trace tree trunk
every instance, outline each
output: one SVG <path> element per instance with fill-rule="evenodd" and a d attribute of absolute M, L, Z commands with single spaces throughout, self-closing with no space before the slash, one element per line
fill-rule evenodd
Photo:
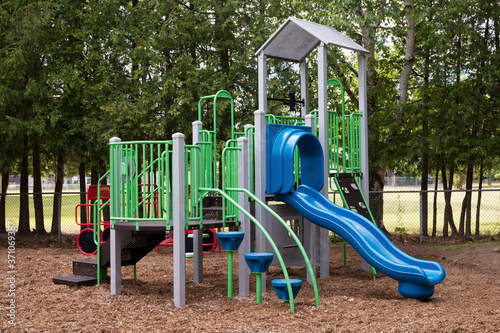
<path fill-rule="evenodd" d="M 361 43 L 369 52 L 366 56 L 367 62 L 366 75 L 368 95 L 367 102 L 368 123 L 370 126 L 370 117 L 377 113 L 378 107 L 377 94 L 369 93 L 376 88 L 377 82 L 376 62 L 374 48 L 375 48 L 376 32 L 379 26 L 380 21 L 374 24 L 368 24 L 361 25 Z M 383 160 L 374 163 L 378 164 L 376 171 L 369 171 L 369 187 L 370 191 L 384 191 L 385 174 L 387 170 L 387 163 Z M 377 226 L 385 233 L 388 233 L 383 224 L 383 193 L 372 193 L 369 198 L 369 204 Z M 358 16 L 364 20 L 366 13 L 360 2 L 357 6 Z M 372 131 L 369 128 L 369 139 L 379 139 L 376 135 L 376 130 Z M 376 170 L 373 166 L 369 170 Z"/>
<path fill-rule="evenodd" d="M 478 194 L 476 212 L 475 233 L 476 237 L 480 235 L 480 213 L 482 194 L 482 188 L 484 172 L 484 166 L 482 160 L 481 162 L 479 176 L 479 183 L 478 190 L 479 188 Z"/>
<path fill-rule="evenodd" d="M 437 229 L 437 193 L 439 178 L 439 167 L 436 167 L 435 181 L 434 186 L 433 208 L 433 222 L 432 233 L 432 237 L 436 237 Z"/>
<path fill-rule="evenodd" d="M 24 150 L 21 161 L 21 168 L 20 191 L 20 204 L 18 234 L 30 234 L 30 229 L 29 194 L 28 196 L 29 188 L 28 184 L 29 178 L 29 172 L 28 149 L 28 139 L 26 136 L 24 139 Z"/>
<path fill-rule="evenodd" d="M 46 233 L 44 222 L 43 200 L 42 193 L 42 180 L 41 176 L 40 155 L 40 147 L 38 143 L 33 144 L 33 176 L 34 182 L 33 193 L 33 197 L 35 216 L 35 226 L 37 235 L 45 235 Z"/>
<path fill-rule="evenodd" d="M 422 176 L 421 180 L 422 202 L 422 222 L 423 236 L 428 238 L 428 180 L 429 173 L 428 164 L 428 152 L 424 150 L 422 160 Z"/>
<path fill-rule="evenodd" d="M 453 188 L 454 170 L 455 171 L 454 165 L 452 165 L 450 169 L 450 176 L 448 182 L 448 188 L 451 192 L 448 192 L 448 200 L 447 204 L 449 213 L 448 214 L 448 224 L 449 224 L 452 231 L 452 236 L 455 236 L 457 233 L 457 229 L 455 225 L 454 220 L 452 208 L 451 201 L 452 192 L 451 191 Z"/>
<path fill-rule="evenodd" d="M 53 201 L 53 211 L 52 218 L 51 235 L 58 235 L 59 225 L 59 221 L 61 212 L 62 200 L 62 195 L 61 193 L 63 188 L 64 176 L 64 156 L 60 153 L 57 158 L 57 161 L 55 175 L 55 185 Z"/>
<path fill-rule="evenodd" d="M 85 162 L 81 162 L 79 165 L 79 177 L 80 181 L 79 185 L 80 195 L 80 204 L 86 204 L 86 189 L 85 168 Z M 82 224 L 81 229 L 82 231 L 86 226 L 82 225 L 87 223 L 87 211 L 86 207 L 82 207 L 80 210 L 80 223 Z"/>
<path fill-rule="evenodd" d="M 473 179 L 473 172 L 474 168 L 472 164 L 469 164 L 467 171 L 466 188 L 467 192 L 466 193 L 466 210 L 465 231 L 465 235 L 469 236 L 472 234 L 471 229 L 472 199 Z"/>
<path fill-rule="evenodd" d="M 430 61 L 429 49 L 425 47 L 424 66 L 424 75 L 423 98 L 422 123 L 422 160 L 421 164 L 422 170 L 421 191 L 423 191 L 422 196 L 422 214 L 423 236 L 428 237 L 428 191 L 429 163 L 429 145 L 428 143 L 429 135 L 428 112 L 430 99 L 429 94 Z M 435 237 L 436 230 L 434 225 L 435 221 L 433 219 L 433 237 Z M 438 173 L 437 171 L 436 176 L 436 185 L 437 183 Z M 433 214 L 435 214 L 436 207 L 434 206 Z M 434 199 L 436 199 L 436 192 L 434 192 Z"/>
<path fill-rule="evenodd" d="M 467 191 L 462 201 L 460 217 L 460 220 L 458 232 L 458 236 L 462 236 L 464 235 L 464 231 L 466 210 L 467 202 L 466 204 L 467 198 Z"/>
<path fill-rule="evenodd" d="M 457 230 L 453 220 L 453 213 L 451 203 L 451 191 L 453 183 L 454 170 L 454 166 L 451 166 L 449 180 L 447 184 L 446 168 L 443 162 L 441 168 L 444 192 L 445 204 L 444 218 L 443 231 L 443 237 L 449 237 L 448 227 L 450 227 L 452 232 L 452 236 L 455 236 L 457 234 Z"/>
<path fill-rule="evenodd" d="M 472 190 L 473 174 L 473 167 L 470 163 L 466 172 L 466 192 L 464 198 L 462 202 L 462 208 L 460 217 L 460 221 L 458 233 L 459 236 L 467 235 L 471 235 L 471 202 L 472 194 L 470 190 Z"/>
<path fill-rule="evenodd" d="M 414 0 L 404 0 L 406 24 L 407 28 L 406 35 L 405 60 L 400 74 L 399 85 L 398 98 L 399 112 L 396 112 L 395 118 L 400 124 L 402 121 L 404 109 L 403 108 L 407 101 L 408 84 L 414 61 L 414 56 L 416 35 L 414 17 Z"/>
<path fill-rule="evenodd" d="M 449 236 L 448 229 L 448 207 L 447 192 L 444 192 L 445 204 L 444 216 L 443 227 L 443 237 L 447 237 Z M 443 163 L 441 166 L 441 171 L 443 186 L 443 190 L 446 191 L 447 189 L 447 179 L 445 166 Z"/>
<path fill-rule="evenodd" d="M 91 169 L 91 185 L 97 185 L 99 179 L 99 175 L 98 170 L 94 167 L 96 166 L 92 166 Z"/>
<path fill-rule="evenodd" d="M 5 211 L 6 205 L 6 195 L 0 195 L 0 233 L 5 233 L 7 228 L 6 223 L 6 209 Z M 1 194 L 6 194 L 7 192 L 9 181 L 9 171 L 7 171 L 2 173 L 2 179 L 0 191 Z"/>
<path fill-rule="evenodd" d="M 370 193 L 369 200 L 369 205 L 376 224 L 385 234 L 389 234 L 384 225 L 383 220 L 383 209 L 384 205 L 383 198 L 383 193 Z M 382 192 L 384 188 L 385 180 L 385 172 L 386 166 L 385 164 L 376 172 L 370 172 L 369 183 L 369 187 L 370 191 Z"/>

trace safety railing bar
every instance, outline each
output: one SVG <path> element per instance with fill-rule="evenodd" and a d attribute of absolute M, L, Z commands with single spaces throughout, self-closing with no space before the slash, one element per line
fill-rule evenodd
<path fill-rule="evenodd" d="M 315 274 L 306 252 L 300 241 L 293 230 L 289 226 L 278 214 L 271 209 L 263 202 L 248 190 L 243 188 L 228 188 L 225 190 L 229 191 L 242 192 L 246 194 L 262 207 L 280 222 L 284 226 L 287 231 L 292 237 L 296 243 L 303 256 L 310 274 L 313 286 L 315 296 L 315 300 L 316 306 L 319 306 L 319 294 L 316 281 Z"/>
<path fill-rule="evenodd" d="M 276 245 L 269 234 L 261 224 L 247 211 L 234 200 L 227 194 L 223 191 L 219 189 L 209 188 L 202 188 L 199 190 L 218 193 L 229 201 L 233 204 L 259 228 L 262 233 L 266 238 L 269 242 L 274 251 L 282 269 L 287 285 L 288 290 L 289 294 L 290 306 L 291 312 L 294 313 L 295 311 L 294 301 L 293 294 L 289 277 L 287 270 L 281 255 Z"/>

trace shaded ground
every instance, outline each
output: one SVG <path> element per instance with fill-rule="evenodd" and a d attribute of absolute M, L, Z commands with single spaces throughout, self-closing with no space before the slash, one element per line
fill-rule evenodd
<path fill-rule="evenodd" d="M 446 280 L 437 286 L 434 296 L 426 302 L 407 299 L 399 295 L 396 281 L 379 273 L 379 277 L 373 282 L 371 274 L 360 270 L 360 258 L 352 249 L 348 249 L 348 267 L 342 266 L 341 247 L 332 244 L 330 277 L 318 280 L 320 307 L 315 307 L 312 287 L 305 283 L 296 300 L 296 314 L 290 313 L 288 305 L 278 301 L 269 283 L 261 305 L 255 304 L 255 292 L 247 297 L 236 295 L 234 299 L 227 299 L 227 261 L 225 254 L 210 253 L 205 256 L 205 268 L 204 283 L 198 284 L 188 281 L 186 288 L 187 306 L 180 308 L 173 307 L 172 272 L 172 247 L 160 247 L 160 253 L 152 252 L 138 264 L 138 280 L 134 281 L 132 267 L 124 268 L 123 296 L 111 296 L 108 283 L 99 286 L 78 288 L 52 284 L 52 277 L 70 274 L 73 259 L 86 259 L 73 245 L 27 248 L 19 246 L 16 250 L 16 293 L 15 298 L 17 313 L 15 329 L 9 324 L 5 307 L 9 303 L 6 269 L 2 269 L 2 283 L 0 289 L 3 313 L 0 328 L 2 332 L 26 331 L 31 332 L 130 332 L 158 331 L 173 332 L 201 331 L 244 332 L 268 331 L 275 332 L 378 332 L 498 332 L 500 320 L 500 242 L 443 245 L 433 244 L 419 244 L 410 240 L 399 240 L 396 244 L 404 251 L 415 257 L 439 261 L 447 272 Z M 288 270 L 292 277 L 305 279 L 305 268 L 292 268 Z M 272 267 L 269 274 L 273 278 L 282 278 L 278 267 Z M 188 259 L 187 278 L 192 281 L 192 265 Z M 2 258 L 7 258 L 6 247 L 1 247 Z M 235 286 L 237 286 L 237 276 L 235 272 Z M 256 290 L 253 283 L 250 290 Z"/>

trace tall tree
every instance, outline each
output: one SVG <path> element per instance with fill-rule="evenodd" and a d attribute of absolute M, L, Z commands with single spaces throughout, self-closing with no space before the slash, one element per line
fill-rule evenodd
<path fill-rule="evenodd" d="M 46 83 L 48 72 L 46 64 L 46 49 L 51 37 L 50 31 L 53 3 L 48 1 L 7 1 L 2 4 L 2 20 L 6 19 L 9 25 L 9 30 L 2 30 L 3 37 L 2 48 L 2 72 L 3 86 L 2 93 L 9 126 L 13 126 L 9 131 L 22 138 L 23 147 L 21 154 L 21 192 L 19 226 L 19 233 L 30 233 L 28 190 L 28 157 L 33 138 L 38 137 L 44 130 L 45 121 L 44 108 L 53 93 Z M 39 213 L 41 208 L 37 204 L 37 210 Z"/>

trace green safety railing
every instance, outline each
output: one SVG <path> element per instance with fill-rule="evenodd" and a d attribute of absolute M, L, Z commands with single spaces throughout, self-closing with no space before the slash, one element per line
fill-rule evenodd
<path fill-rule="evenodd" d="M 304 124 L 306 118 L 302 117 L 284 116 L 279 116 L 271 114 L 266 114 L 265 116 L 267 124 L 268 123 L 276 124 L 289 125 L 300 125 Z"/>
<path fill-rule="evenodd" d="M 360 113 L 354 113 L 344 117 L 344 122 L 348 132 L 347 135 L 347 148 L 346 155 L 344 159 L 345 165 L 345 172 L 356 173 L 361 173 L 361 159 L 360 122 L 362 114 Z"/>
<path fill-rule="evenodd" d="M 248 139 L 250 155 L 250 191 L 255 194 L 255 140 L 254 136 L 255 132 L 255 128 L 254 126 L 250 126 L 246 129 L 245 133 L 245 137 Z"/>
<path fill-rule="evenodd" d="M 222 157 L 222 168 L 223 172 L 222 177 L 222 189 L 224 192 L 226 188 L 231 187 L 238 187 L 238 153 L 241 149 L 238 145 L 237 140 L 233 139 L 227 141 L 226 146 L 223 150 Z M 235 220 L 238 224 L 237 219 L 237 210 L 235 206 L 223 200 L 223 220 L 226 221 L 226 219 L 230 220 Z M 237 201 L 237 194 L 229 195 L 233 200 Z"/>
<path fill-rule="evenodd" d="M 199 190 L 203 192 L 214 192 L 219 194 L 222 196 L 232 204 L 242 213 L 250 219 L 259 229 L 269 242 L 276 256 L 281 267 L 286 281 L 289 294 L 290 306 L 291 312 L 295 313 L 294 299 L 289 277 L 284 261 L 276 245 L 269 234 L 261 224 L 247 211 L 241 206 L 229 195 L 224 191 L 218 189 L 208 188 L 200 188 Z M 266 204 L 261 201 L 250 192 L 248 190 L 240 188 L 226 188 L 226 191 L 231 192 L 242 192 L 246 194 L 254 200 L 258 204 L 265 208 L 270 213 L 286 228 L 296 242 L 306 262 L 311 278 L 314 290 L 316 306 L 319 306 L 319 297 L 315 275 L 307 255 L 303 247 L 295 234 L 285 221 L 277 214 L 269 208 Z"/>
<path fill-rule="evenodd" d="M 229 187 L 234 188 L 238 188 L 238 153 L 241 149 L 238 145 L 237 139 L 231 139 L 226 142 L 226 146 L 223 150 L 222 155 L 222 189 L 224 190 Z M 254 155 L 255 157 L 254 146 L 254 126 L 248 126 L 244 133 L 236 133 L 247 138 L 249 143 L 250 159 L 250 191 L 254 192 L 255 177 L 254 166 L 255 162 Z M 226 220 L 235 220 L 237 223 L 237 209 L 223 198 L 223 219 L 225 223 Z M 238 197 L 234 194 L 229 195 L 236 201 Z"/>
<path fill-rule="evenodd" d="M 196 145 L 184 145 L 184 173 L 187 177 L 184 185 L 185 187 L 185 214 L 186 218 L 185 223 L 185 229 L 189 229 L 189 221 L 197 221 L 201 229 L 203 228 L 202 199 L 199 194 L 198 188 L 208 186 L 206 175 L 204 172 L 206 165 L 205 166 L 206 159 L 202 158 L 203 143 L 198 142 Z M 210 160 L 208 164 L 211 165 Z"/>
<path fill-rule="evenodd" d="M 333 111 L 328 111 L 329 147 L 329 166 L 330 172 L 339 173 L 361 173 L 360 125 L 361 113 L 353 113 L 346 115 L 345 104 L 345 91 L 341 82 L 337 79 L 329 79 L 326 86 L 339 86 L 341 91 L 341 113 L 340 115 Z"/>
<path fill-rule="evenodd" d="M 214 95 L 205 96 L 201 98 L 198 104 L 198 120 L 202 122 L 202 106 L 204 101 L 212 100 L 213 106 L 213 119 L 212 130 L 204 130 L 210 134 L 210 141 L 212 144 L 212 163 L 213 184 L 215 185 L 217 181 L 217 116 L 217 106 L 218 108 L 217 100 L 221 99 L 225 99 L 229 100 L 230 104 L 231 124 L 231 139 L 234 139 L 236 134 L 234 128 L 234 102 L 232 97 L 230 93 L 224 90 L 220 90 Z"/>
<path fill-rule="evenodd" d="M 114 228 L 115 221 L 136 222 L 136 230 L 139 230 L 139 222 L 144 221 L 165 221 L 166 230 L 170 230 L 170 221 L 172 217 L 171 200 L 171 173 L 170 175 L 172 153 L 171 149 L 172 141 L 133 141 L 131 142 L 116 142 L 110 143 L 111 197 L 115 198 L 119 195 L 119 201 L 120 209 L 111 209 L 112 212 L 117 212 L 118 216 L 111 216 L 111 227 Z M 121 174 L 115 177 L 114 173 L 117 168 L 115 156 L 121 156 L 120 166 Z M 115 179 L 119 179 L 118 184 L 115 183 Z M 115 204 L 112 200 L 111 205 Z"/>
<path fill-rule="evenodd" d="M 213 141 L 211 132 L 206 130 L 201 130 L 200 132 L 202 137 L 202 141 L 195 144 L 200 145 L 201 149 L 201 156 L 202 162 L 205 167 L 201 172 L 203 172 L 202 178 L 205 179 L 206 187 L 214 187 L 215 184 L 214 179 L 214 172 L 213 167 L 214 169 L 213 158 Z"/>

